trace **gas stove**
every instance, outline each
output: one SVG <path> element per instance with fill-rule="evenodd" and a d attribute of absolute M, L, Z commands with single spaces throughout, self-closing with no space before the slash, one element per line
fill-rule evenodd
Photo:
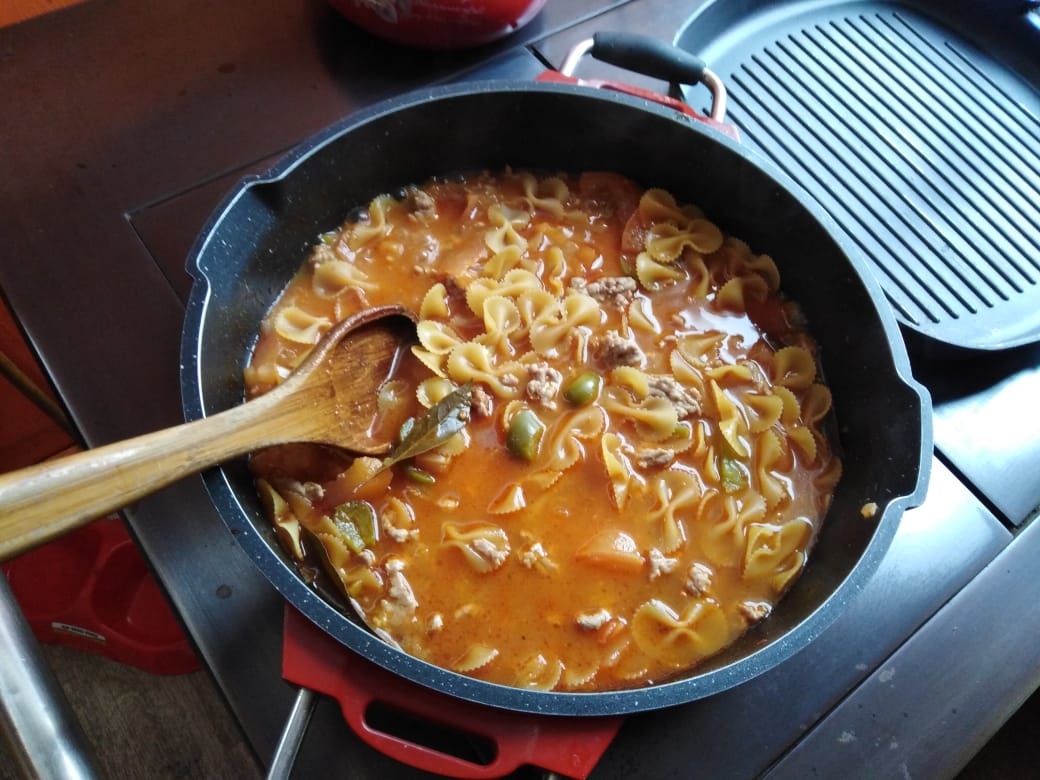
<path fill-rule="evenodd" d="M 292 5 L 267 0 L 257 3 L 185 3 L 144 9 L 130 2 L 90 3 L 0 32 L 0 97 L 7 148 L 24 150 L 0 162 L 0 225 L 7 245 L 0 258 L 0 284 L 87 443 L 95 445 L 179 422 L 177 366 L 183 310 L 191 283 L 182 265 L 195 236 L 221 197 L 241 176 L 266 168 L 294 144 L 352 110 L 431 83 L 468 79 L 533 79 L 595 30 L 635 30 L 693 47 L 700 27 L 710 31 L 722 71 L 748 82 L 746 26 L 799 35 L 783 3 L 769 3 L 757 18 L 743 2 L 557 0 L 512 38 L 478 50 L 430 53 L 393 48 L 354 30 L 320 2 Z M 942 333 L 928 316 L 912 309 L 895 283 L 885 288 L 903 322 L 915 375 L 933 395 L 935 451 L 924 505 L 908 512 L 876 576 L 848 604 L 844 615 L 796 656 L 752 681 L 702 701 L 626 718 L 588 775 L 595 778 L 689 776 L 691 766 L 706 776 L 806 776 L 870 765 L 874 776 L 898 773 L 953 775 L 1040 683 L 1040 656 L 1035 644 L 1039 589 L 1030 565 L 1040 554 L 1040 533 L 1034 520 L 1040 500 L 1040 420 L 1029 403 L 1040 394 L 1040 349 L 1027 337 L 1010 346 L 983 344 L 959 323 Z M 283 678 L 283 603 L 226 531 L 198 479 L 165 490 L 126 511 L 133 532 L 263 764 L 282 764 L 277 750 L 298 689 Z M 337 702 L 320 695 L 291 763 L 291 774 L 305 778 L 338 766 L 353 778 L 428 776 L 374 749 L 348 726 Z M 832 3 L 858 12 L 920 17 L 942 30 L 948 13 L 970 13 L 972 5 Z M 1016 34 L 1040 43 L 1032 7 L 1015 2 L 988 5 Z M 754 125 L 761 112 L 737 98 L 732 118 L 759 154 L 782 155 Z M 1036 91 L 1029 92 L 1030 65 L 1010 58 L 1004 78 L 1014 80 L 1025 118 L 1035 120 Z M 382 716 L 378 728 L 421 738 L 433 730 Z M 469 745 L 473 776 L 484 776 L 494 756 Z M 1040 172 L 1027 168 L 1016 187 L 1040 190 Z M 670 85 L 628 75 L 629 82 L 666 93 Z M 588 62 L 586 75 L 619 76 L 609 66 Z M 1036 242 L 1040 231 L 1025 221 L 1020 240 Z M 1032 296 L 1036 281 L 1020 282 L 1022 296 Z M 69 342 L 69 331 L 92 336 Z"/>

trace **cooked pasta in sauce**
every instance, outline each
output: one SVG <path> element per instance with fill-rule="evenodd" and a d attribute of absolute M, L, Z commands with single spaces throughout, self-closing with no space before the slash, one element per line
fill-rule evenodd
<path fill-rule="evenodd" d="M 379 427 L 392 439 L 422 429 L 430 414 L 456 413 L 461 427 L 433 448 L 388 466 L 305 444 L 269 449 L 251 460 L 259 490 L 283 543 L 299 561 L 320 560 L 371 628 L 385 640 L 436 665 L 500 684 L 549 690 L 606 690 L 647 685 L 673 677 L 727 646 L 768 613 L 802 569 L 841 470 L 823 429 L 832 399 L 818 374 L 815 348 L 795 305 L 781 296 L 778 270 L 771 258 L 724 234 L 695 207 L 611 173 L 549 176 L 509 171 L 432 181 L 373 201 L 359 218 L 324 236 L 266 319 L 245 377 L 250 396 L 267 391 L 288 374 L 333 323 L 364 307 L 400 302 L 420 316 L 412 358 L 381 391 Z"/>

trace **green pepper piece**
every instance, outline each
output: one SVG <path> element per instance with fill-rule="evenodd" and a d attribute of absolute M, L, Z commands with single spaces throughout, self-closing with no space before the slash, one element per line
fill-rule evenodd
<path fill-rule="evenodd" d="M 564 398 L 574 406 L 585 406 L 597 399 L 600 391 L 602 380 L 598 373 L 586 371 L 574 378 L 563 391 Z"/>
<path fill-rule="evenodd" d="M 720 459 L 719 466 L 719 470 L 723 488 L 727 492 L 731 493 L 744 488 L 747 486 L 747 475 L 744 469 L 738 461 L 732 458 L 725 457 Z"/>
<path fill-rule="evenodd" d="M 533 461 L 538 453 L 541 439 L 546 427 L 537 415 L 531 409 L 522 409 L 511 418 L 507 433 L 506 444 L 509 451 L 514 455 L 528 461 Z"/>
<path fill-rule="evenodd" d="M 334 512 L 333 522 L 348 548 L 355 553 L 359 553 L 367 547 L 375 543 L 378 537 L 378 527 L 375 511 L 369 503 L 364 501 L 352 501 L 337 506 Z"/>

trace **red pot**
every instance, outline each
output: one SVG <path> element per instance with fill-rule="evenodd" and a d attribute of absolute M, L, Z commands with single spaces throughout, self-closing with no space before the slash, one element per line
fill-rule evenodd
<path fill-rule="evenodd" d="M 431 49 L 449 49 L 476 46 L 491 42 L 518 29 L 535 17 L 547 0 L 329 0 L 331 6 L 351 21 L 372 34 L 396 43 Z"/>

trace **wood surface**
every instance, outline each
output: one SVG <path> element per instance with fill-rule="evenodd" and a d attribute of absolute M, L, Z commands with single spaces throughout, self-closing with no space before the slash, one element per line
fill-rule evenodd
<path fill-rule="evenodd" d="M 152 674 L 99 656 L 59 646 L 43 646 L 42 654 L 57 678 L 94 754 L 95 766 L 100 776 L 112 780 L 177 780 L 217 778 L 249 779 L 263 777 L 259 764 L 206 671 L 170 676 Z M 0 738 L 0 780 L 16 780 L 20 776 L 7 744 Z"/>

